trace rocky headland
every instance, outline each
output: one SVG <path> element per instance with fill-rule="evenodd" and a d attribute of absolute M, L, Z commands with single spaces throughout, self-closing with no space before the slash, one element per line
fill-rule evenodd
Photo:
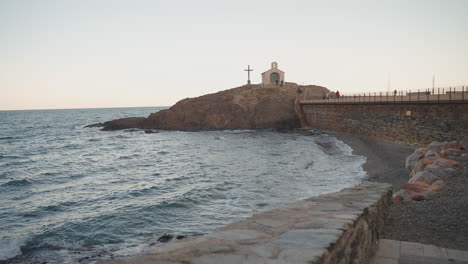
<path fill-rule="evenodd" d="M 291 83 L 281 86 L 247 85 L 197 97 L 183 99 L 170 108 L 151 114 L 147 117 L 134 117 L 118 119 L 88 126 L 93 127 L 99 126 L 104 131 L 120 130 L 133 128 L 144 129 L 179 130 L 211 130 L 234 129 L 264 129 L 271 128 L 281 130 L 300 128 L 300 119 L 296 107 L 296 100 L 302 96 L 320 96 L 330 92 L 327 88 L 313 85 L 299 85 Z M 298 88 L 303 92 L 298 94 Z"/>

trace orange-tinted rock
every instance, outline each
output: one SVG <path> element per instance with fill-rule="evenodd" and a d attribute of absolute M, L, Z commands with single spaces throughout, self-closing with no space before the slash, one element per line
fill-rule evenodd
<path fill-rule="evenodd" d="M 440 178 L 432 173 L 428 171 L 420 171 L 416 173 L 408 182 L 412 183 L 415 182 L 420 182 L 428 184 L 432 184 L 436 181 L 441 179 Z"/>
<path fill-rule="evenodd" d="M 461 141 L 459 145 L 460 145 L 461 149 L 468 149 L 468 136 L 465 136 L 462 141 Z"/>
<path fill-rule="evenodd" d="M 433 199 L 433 195 L 435 191 L 439 190 L 444 187 L 443 186 L 439 181 L 436 185 L 431 185 L 420 182 L 416 182 L 412 183 L 405 183 L 403 186 L 403 190 L 404 190 L 408 193 L 412 200 L 419 201 L 424 200 L 428 200 Z"/>
<path fill-rule="evenodd" d="M 450 141 L 452 142 L 445 143 L 441 146 L 441 150 L 451 148 L 460 149 L 460 146 L 457 141 Z"/>
<path fill-rule="evenodd" d="M 433 165 L 440 166 L 447 166 L 447 164 L 454 167 L 458 167 L 462 164 L 460 162 L 448 159 L 443 158 L 439 158 L 432 162 Z"/>
<path fill-rule="evenodd" d="M 411 195 L 419 193 L 423 193 L 428 191 L 432 191 L 432 188 L 430 184 L 428 184 L 421 182 L 414 182 L 412 183 L 408 182 L 403 185 L 403 189 Z"/>
<path fill-rule="evenodd" d="M 444 188 L 445 186 L 445 184 L 443 180 L 440 179 L 435 181 L 431 184 L 432 188 L 432 191 L 438 191 Z"/>
<path fill-rule="evenodd" d="M 451 148 L 447 148 L 449 149 L 442 149 L 440 153 L 441 153 L 442 156 L 446 157 L 455 156 L 459 156 L 461 154 L 461 150 L 459 149 Z"/>

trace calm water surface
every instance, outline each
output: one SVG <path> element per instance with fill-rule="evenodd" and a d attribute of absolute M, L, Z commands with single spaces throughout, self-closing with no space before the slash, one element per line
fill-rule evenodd
<path fill-rule="evenodd" d="M 247 131 L 179 132 L 162 131 L 154 134 L 126 131 L 102 132 L 97 129 L 84 129 L 84 125 L 128 116 L 147 116 L 161 108 L 114 108 L 108 109 L 48 110 L 34 111 L 0 111 L 0 260 L 6 260 L 10 263 L 89 263 L 112 258 L 123 258 L 140 254 L 159 245 L 157 238 L 165 233 L 190 236 L 204 234 L 217 227 L 296 200 L 336 191 L 359 183 L 366 174 L 362 169 L 365 157 L 351 155 L 351 148 L 332 137 L 325 135 L 312 135 L 266 131 Z"/>

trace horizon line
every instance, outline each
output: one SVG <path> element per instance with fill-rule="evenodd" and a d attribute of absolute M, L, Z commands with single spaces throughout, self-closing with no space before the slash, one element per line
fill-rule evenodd
<path fill-rule="evenodd" d="M 171 107 L 169 106 L 118 106 L 114 107 L 86 107 L 66 108 L 41 108 L 21 109 L 0 109 L 0 112 L 13 111 L 32 111 L 51 110 L 72 110 L 91 109 L 100 109 L 119 108 L 141 108 L 160 107 Z"/>

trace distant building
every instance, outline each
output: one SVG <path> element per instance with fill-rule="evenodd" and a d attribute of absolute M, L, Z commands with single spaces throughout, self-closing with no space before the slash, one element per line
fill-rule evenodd
<path fill-rule="evenodd" d="M 267 84 L 280 85 L 282 86 L 284 83 L 284 72 L 278 69 L 278 63 L 276 62 L 272 62 L 271 65 L 271 69 L 263 73 L 262 74 L 262 84 L 267 85 Z"/>

